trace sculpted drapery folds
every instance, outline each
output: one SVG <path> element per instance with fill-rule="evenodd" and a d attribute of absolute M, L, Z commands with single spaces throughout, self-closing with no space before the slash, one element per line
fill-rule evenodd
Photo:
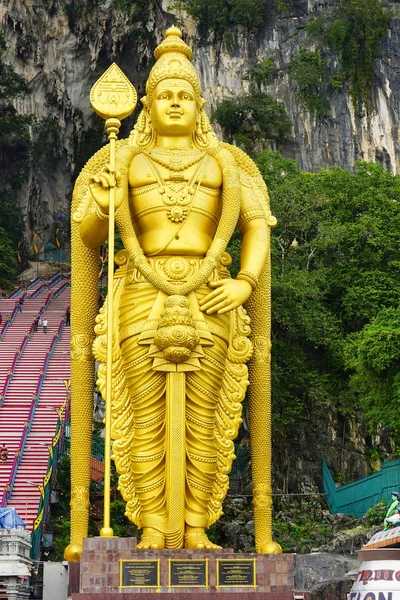
<path fill-rule="evenodd" d="M 171 28 L 155 52 L 157 61 L 149 76 L 141 114 L 128 140 L 118 141 L 115 172 L 107 163 L 107 148 L 102 149 L 89 161 L 76 182 L 73 201 L 72 348 L 72 459 L 71 544 L 65 554 L 71 561 L 79 557 L 82 539 L 87 533 L 87 500 L 88 496 L 92 397 L 93 355 L 100 364 L 97 382 L 105 398 L 106 372 L 107 301 L 96 317 L 98 248 L 107 238 L 109 188 L 115 187 L 116 223 L 125 249 L 116 255 L 113 322 L 112 452 L 128 517 L 143 530 L 139 548 L 213 548 L 204 530 L 220 517 L 234 454 L 234 440 L 241 422 L 241 405 L 248 383 L 247 364 L 253 353 L 249 318 L 242 305 L 248 301 L 256 332 L 256 353 L 250 370 L 257 381 L 250 397 L 253 438 L 261 440 L 252 456 L 256 503 L 256 542 L 258 552 L 276 552 L 271 536 L 270 443 L 264 432 L 269 416 L 269 227 L 275 223 L 269 211 L 267 191 L 255 164 L 240 150 L 217 141 L 205 113 L 198 77 L 190 61 L 191 53 L 177 28 Z M 231 259 L 225 250 L 236 225 L 242 231 L 241 272 L 232 280 L 228 269 Z M 264 304 L 256 309 L 257 295 Z"/>

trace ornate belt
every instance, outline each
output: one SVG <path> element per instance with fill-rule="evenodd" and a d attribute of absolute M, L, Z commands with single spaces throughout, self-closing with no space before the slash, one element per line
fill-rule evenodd
<path fill-rule="evenodd" d="M 170 282 L 183 283 L 192 276 L 199 270 L 205 257 L 193 257 L 173 256 L 169 255 L 167 256 L 151 257 L 147 259 L 152 268 L 160 275 Z M 232 259 L 228 252 L 224 252 L 220 262 L 212 274 L 209 281 L 215 281 L 226 278 L 230 278 L 230 274 L 227 268 L 231 263 Z M 129 285 L 133 283 L 142 283 L 147 281 L 136 268 L 129 266 L 126 279 L 125 285 Z"/>

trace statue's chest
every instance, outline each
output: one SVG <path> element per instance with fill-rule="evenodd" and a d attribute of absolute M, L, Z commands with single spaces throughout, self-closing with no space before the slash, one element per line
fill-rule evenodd
<path fill-rule="evenodd" d="M 168 164 L 160 164 L 152 162 L 144 157 L 139 157 L 143 160 L 136 161 L 136 170 L 131 169 L 129 174 L 130 192 L 130 203 L 131 213 L 134 218 L 154 213 L 167 211 L 169 219 L 175 222 L 182 222 L 194 206 L 212 215 L 218 216 L 220 211 L 220 197 L 222 180 L 218 165 L 204 156 L 199 160 L 192 159 L 192 162 L 177 156 L 169 158 Z"/>

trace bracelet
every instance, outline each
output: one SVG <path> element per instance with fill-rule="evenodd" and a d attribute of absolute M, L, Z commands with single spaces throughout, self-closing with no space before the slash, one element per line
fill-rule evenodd
<path fill-rule="evenodd" d="M 251 286 L 253 291 L 255 290 L 258 284 L 258 279 L 255 275 L 250 272 L 246 270 L 241 270 L 238 274 L 236 278 L 238 280 L 243 280 L 248 282 Z"/>
<path fill-rule="evenodd" d="M 103 213 L 98 205 L 96 205 L 95 214 L 98 219 L 102 221 L 108 221 L 109 217 L 109 215 L 105 213 Z"/>

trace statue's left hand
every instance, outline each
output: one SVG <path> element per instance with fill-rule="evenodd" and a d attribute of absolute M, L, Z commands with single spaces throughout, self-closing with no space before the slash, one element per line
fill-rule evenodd
<path fill-rule="evenodd" d="M 215 289 L 199 302 L 200 309 L 208 314 L 215 314 L 213 313 L 224 314 L 242 305 L 249 297 L 253 289 L 248 281 L 232 279 L 224 279 L 216 282 L 210 282 L 209 286 Z"/>

